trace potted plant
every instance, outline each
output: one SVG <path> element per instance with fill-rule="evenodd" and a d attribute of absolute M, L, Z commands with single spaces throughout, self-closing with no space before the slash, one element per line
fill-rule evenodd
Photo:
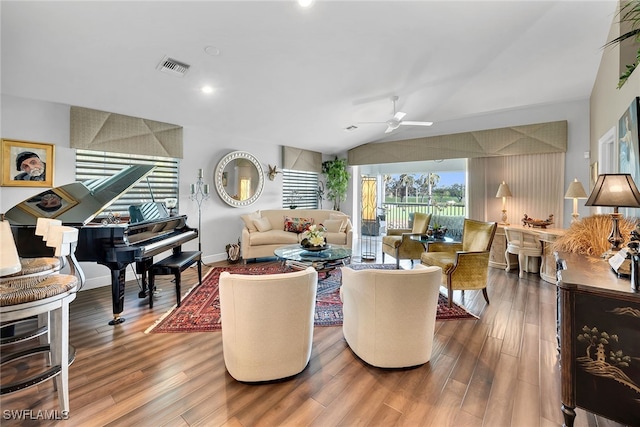
<path fill-rule="evenodd" d="M 333 209 L 339 211 L 340 209 L 340 202 L 346 200 L 346 197 L 350 175 L 347 169 L 347 159 L 338 159 L 337 156 L 334 160 L 330 160 L 322 162 L 322 171 L 326 176 L 326 183 L 327 199 L 334 202 Z"/>
<path fill-rule="evenodd" d="M 618 37 L 605 44 L 605 47 L 611 46 L 619 44 L 628 39 L 633 38 L 636 42 L 640 42 L 640 0 L 632 0 L 622 6 L 620 10 L 620 21 L 621 29 L 625 22 L 629 24 L 629 30 Z M 632 64 L 627 64 L 625 72 L 619 77 L 618 89 L 622 87 L 640 62 L 640 49 L 638 49 L 635 60 Z"/>

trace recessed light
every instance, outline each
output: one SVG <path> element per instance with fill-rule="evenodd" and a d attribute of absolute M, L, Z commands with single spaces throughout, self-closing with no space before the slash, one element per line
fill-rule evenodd
<path fill-rule="evenodd" d="M 220 49 L 214 46 L 206 46 L 204 49 L 205 53 L 206 53 L 211 56 L 218 56 L 220 53 Z"/>
<path fill-rule="evenodd" d="M 214 92 L 214 88 L 212 86 L 206 85 L 201 88 L 201 91 L 206 94 L 210 94 Z"/>
<path fill-rule="evenodd" d="M 308 8 L 312 6 L 314 2 L 314 0 L 297 0 L 299 5 L 300 6 L 304 8 Z"/>

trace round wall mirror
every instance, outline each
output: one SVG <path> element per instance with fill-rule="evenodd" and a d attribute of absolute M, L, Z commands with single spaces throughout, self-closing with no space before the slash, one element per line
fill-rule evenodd
<path fill-rule="evenodd" d="M 264 175 L 262 167 L 256 158 L 248 152 L 240 151 L 236 151 L 228 154 L 221 159 L 216 168 L 214 178 L 215 187 L 221 199 L 230 206 L 237 207 L 244 207 L 252 204 L 259 198 L 263 190 L 264 184 Z"/>

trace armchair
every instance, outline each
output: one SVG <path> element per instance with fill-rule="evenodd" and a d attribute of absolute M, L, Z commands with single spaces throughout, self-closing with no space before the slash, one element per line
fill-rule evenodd
<path fill-rule="evenodd" d="M 228 272 L 221 272 L 219 279 L 220 304 L 221 314 L 223 354 L 226 367 L 230 375 L 238 381 L 255 382 L 274 380 L 292 376 L 304 370 L 310 359 L 312 345 L 317 286 L 317 271 L 310 267 L 305 270 L 296 272 L 261 275 L 232 274 Z"/>
<path fill-rule="evenodd" d="M 488 295 L 486 290 L 490 249 L 492 244 L 497 227 L 496 222 L 487 222 L 465 219 L 463 227 L 462 242 L 429 242 L 427 249 L 421 256 L 421 263 L 427 266 L 437 266 L 442 268 L 442 283 L 448 288 L 448 305 L 452 307 L 453 290 L 482 290 L 485 301 L 489 303 Z"/>
<path fill-rule="evenodd" d="M 428 362 L 431 356 L 440 284 L 441 269 L 437 267 L 427 267 L 417 264 L 413 270 L 385 270 L 377 269 L 355 270 L 348 267 L 342 267 L 342 277 L 341 298 L 343 302 L 343 332 L 346 342 L 356 355 L 372 366 L 387 368 L 395 368 L 415 366 Z"/>
<path fill-rule="evenodd" d="M 432 214 L 414 213 L 413 224 L 412 229 L 389 229 L 386 236 L 383 236 L 382 243 L 382 261 L 384 264 L 385 254 L 388 254 L 396 259 L 396 268 L 400 269 L 400 259 L 410 259 L 412 264 L 414 259 L 419 259 L 425 249 L 421 242 L 412 240 L 411 236 L 415 234 L 425 234 L 431 220 Z"/>

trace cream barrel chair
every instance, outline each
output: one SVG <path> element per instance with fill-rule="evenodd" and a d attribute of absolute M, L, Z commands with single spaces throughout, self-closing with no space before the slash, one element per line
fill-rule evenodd
<path fill-rule="evenodd" d="M 354 270 L 348 267 L 342 267 L 342 279 L 341 296 L 343 303 L 343 333 L 347 343 L 356 355 L 369 364 L 380 368 L 395 368 L 415 366 L 428 362 L 431 356 L 440 284 L 442 272 L 440 267 L 428 267 L 417 264 L 412 270 L 384 270 L 378 269 Z"/>
<path fill-rule="evenodd" d="M 230 375 L 238 381 L 255 382 L 274 380 L 292 376 L 304 370 L 310 359 L 312 345 L 317 287 L 317 271 L 310 267 L 305 270 L 296 272 L 264 275 L 247 275 L 222 272 L 219 281 L 223 352 L 225 364 Z"/>

